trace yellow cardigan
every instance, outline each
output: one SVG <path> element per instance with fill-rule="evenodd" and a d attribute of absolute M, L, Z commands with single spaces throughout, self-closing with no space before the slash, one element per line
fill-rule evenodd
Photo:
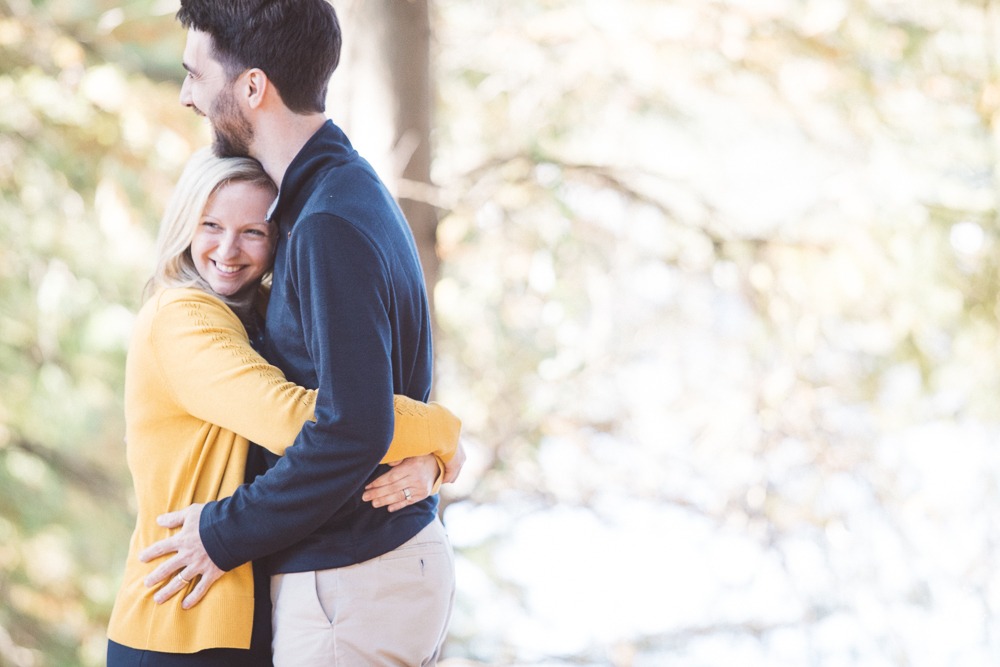
<path fill-rule="evenodd" d="M 288 382 L 279 369 L 266 363 L 251 347 L 245 329 L 233 312 L 219 299 L 193 287 L 162 290 L 146 302 L 138 314 L 127 359 L 125 385 L 126 453 L 137 500 L 137 517 L 123 580 L 113 609 L 108 630 L 109 638 L 128 647 L 185 654 L 212 647 L 249 648 L 253 613 L 253 583 L 250 563 L 236 568 L 219 579 L 199 604 L 188 611 L 180 607 L 185 592 L 159 606 L 152 600 L 157 588 L 147 589 L 142 580 L 160 563 L 143 564 L 136 557 L 140 551 L 173 532 L 157 525 L 155 519 L 160 513 L 227 497 L 243 482 L 249 440 L 279 454 L 292 443 L 305 421 L 312 420 L 316 393 Z M 395 396 L 395 435 L 384 462 L 430 453 L 449 461 L 457 446 L 461 422 L 444 407 Z"/>

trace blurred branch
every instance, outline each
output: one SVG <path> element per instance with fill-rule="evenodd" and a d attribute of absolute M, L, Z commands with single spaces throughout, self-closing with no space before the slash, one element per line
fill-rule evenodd
<path fill-rule="evenodd" d="M 0 626 L 0 666 L 21 667 L 30 667 L 35 664 L 33 657 L 28 649 L 19 646 L 15 643 L 7 630 L 2 626 Z"/>
<path fill-rule="evenodd" d="M 11 16 L 22 20 L 29 15 L 31 8 L 31 3 L 27 0 L 0 0 L 0 16 Z"/>
<path fill-rule="evenodd" d="M 54 470 L 58 477 L 76 486 L 94 497 L 119 503 L 124 503 L 119 482 L 99 467 L 86 461 L 62 453 L 50 447 L 29 440 L 17 434 L 13 434 L 8 444 L 12 448 L 37 459 L 45 463 Z"/>

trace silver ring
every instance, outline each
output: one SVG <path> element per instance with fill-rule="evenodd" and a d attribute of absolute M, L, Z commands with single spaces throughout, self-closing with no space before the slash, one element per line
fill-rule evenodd
<path fill-rule="evenodd" d="M 184 583 L 186 585 L 190 584 L 191 582 L 190 580 L 186 580 L 180 573 L 175 577 Z"/>
<path fill-rule="evenodd" d="M 404 487 L 403 492 L 405 500 L 410 500 L 412 495 L 409 489 Z"/>

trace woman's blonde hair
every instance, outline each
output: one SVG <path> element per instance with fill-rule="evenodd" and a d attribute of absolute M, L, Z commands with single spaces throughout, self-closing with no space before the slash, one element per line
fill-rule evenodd
<path fill-rule="evenodd" d="M 154 272 L 144 289 L 144 298 L 148 298 L 160 289 L 167 287 L 195 287 L 213 292 L 197 271 L 190 252 L 190 247 L 205 209 L 212 195 L 223 186 L 235 182 L 244 182 L 270 188 L 277 194 L 277 189 L 258 162 L 250 158 L 220 158 L 215 156 L 210 148 L 203 148 L 196 152 L 187 163 L 179 180 L 162 219 L 156 245 L 156 264 Z"/>

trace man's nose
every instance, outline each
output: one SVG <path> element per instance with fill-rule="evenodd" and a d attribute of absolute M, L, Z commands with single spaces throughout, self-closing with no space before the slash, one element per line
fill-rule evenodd
<path fill-rule="evenodd" d="M 190 91 L 189 77 L 185 76 L 180 92 L 179 101 L 183 107 L 194 107 Z"/>

